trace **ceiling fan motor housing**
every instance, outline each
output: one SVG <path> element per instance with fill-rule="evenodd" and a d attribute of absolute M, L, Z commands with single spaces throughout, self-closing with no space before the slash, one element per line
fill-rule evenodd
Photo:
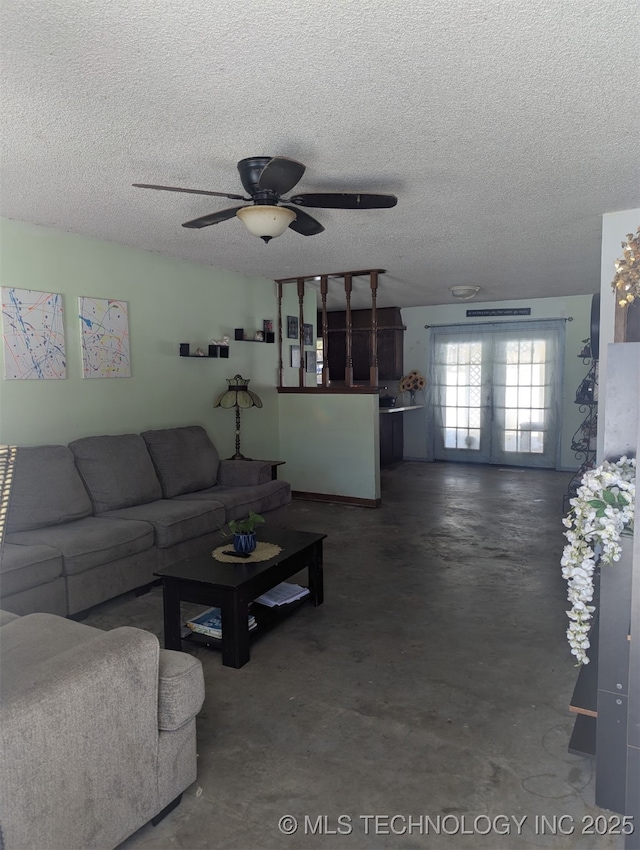
<path fill-rule="evenodd" d="M 261 174 L 267 164 L 271 161 L 272 157 L 264 156 L 258 157 L 251 157 L 243 159 L 237 163 L 237 167 L 242 184 L 248 194 L 258 203 L 273 203 L 278 197 L 276 193 L 268 190 L 261 190 L 258 185 Z M 267 200 L 261 197 L 266 196 Z"/>

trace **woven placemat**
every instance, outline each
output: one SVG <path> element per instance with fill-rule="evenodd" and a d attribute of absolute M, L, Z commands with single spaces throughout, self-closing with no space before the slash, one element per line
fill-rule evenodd
<path fill-rule="evenodd" d="M 212 553 L 213 557 L 220 562 L 233 563 L 235 564 L 244 563 L 260 562 L 268 560 L 276 556 L 282 551 L 281 547 L 275 544 L 264 542 L 257 542 L 256 549 L 246 558 L 224 554 L 224 552 L 233 550 L 233 544 L 231 541 L 227 544 L 216 548 Z"/>

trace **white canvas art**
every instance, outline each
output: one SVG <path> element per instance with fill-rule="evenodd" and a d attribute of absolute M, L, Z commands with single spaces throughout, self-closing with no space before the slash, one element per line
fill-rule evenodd
<path fill-rule="evenodd" d="M 83 372 L 84 378 L 117 378 L 130 377 L 129 335 L 127 303 L 123 301 L 85 297 L 79 297 L 79 316 L 81 324 L 81 333 Z"/>
<path fill-rule="evenodd" d="M 66 379 L 66 362 L 63 317 L 62 295 L 25 289 L 2 287 L 2 320 L 4 363 L 4 378 L 12 380 Z"/>

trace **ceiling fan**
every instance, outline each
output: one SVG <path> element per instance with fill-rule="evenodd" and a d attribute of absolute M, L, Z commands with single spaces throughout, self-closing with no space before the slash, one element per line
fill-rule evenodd
<path fill-rule="evenodd" d="M 325 229 L 317 220 L 299 208 L 308 207 L 331 209 L 369 209 L 390 208 L 398 204 L 395 195 L 352 193 L 306 193 L 287 198 L 281 196 L 290 192 L 303 176 L 305 169 L 304 164 L 288 158 L 260 156 L 242 159 L 237 165 L 243 187 L 250 197 L 229 193 L 146 184 L 132 184 L 140 188 L 215 196 L 252 203 L 247 206 L 235 206 L 186 222 L 181 226 L 189 228 L 200 228 L 216 224 L 237 216 L 252 234 L 260 237 L 267 243 L 273 238 L 282 234 L 288 227 L 298 233 L 308 236 L 320 233 Z"/>

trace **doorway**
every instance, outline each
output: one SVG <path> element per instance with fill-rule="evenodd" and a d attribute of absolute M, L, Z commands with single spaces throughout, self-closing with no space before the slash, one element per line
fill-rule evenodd
<path fill-rule="evenodd" d="M 562 365 L 564 357 L 564 324 L 562 320 L 436 327 L 431 329 L 431 433 L 433 437 L 433 459 L 442 460 L 554 468 L 558 464 Z"/>

